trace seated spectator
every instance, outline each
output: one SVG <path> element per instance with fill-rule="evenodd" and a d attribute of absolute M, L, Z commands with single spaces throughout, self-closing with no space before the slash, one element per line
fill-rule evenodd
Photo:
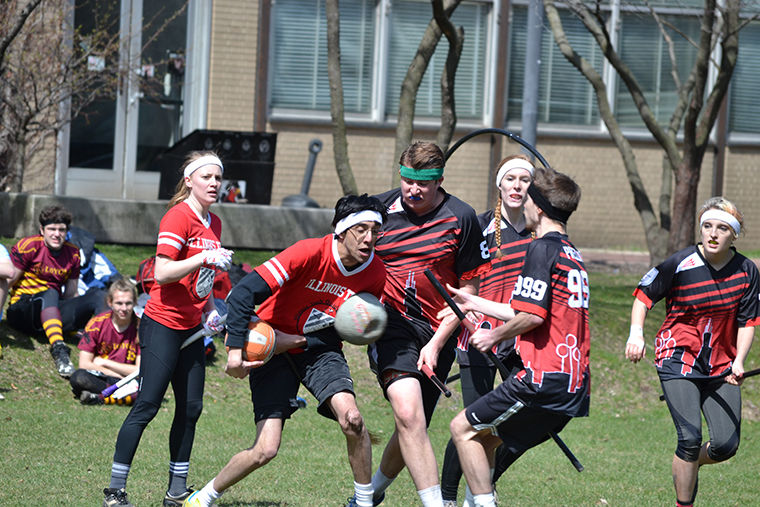
<path fill-rule="evenodd" d="M 137 295 L 136 287 L 129 281 L 119 278 L 109 288 L 106 302 L 110 310 L 95 316 L 88 322 L 78 345 L 79 351 L 79 367 L 70 378 L 73 394 L 84 404 L 99 404 L 104 401 L 99 395 L 102 391 L 138 369 L 140 360 L 137 332 L 139 320 L 133 311 Z"/>
<path fill-rule="evenodd" d="M 2 245 L 0 245 L 0 320 L 2 320 L 3 312 L 4 307 L 8 291 L 8 279 L 12 277 L 14 272 L 13 266 L 10 260 L 9 254 L 6 248 Z M 0 357 L 2 357 L 2 346 L 0 343 Z M 4 399 L 1 393 L 0 395 L 0 399 Z"/>
<path fill-rule="evenodd" d="M 10 280 L 10 303 L 6 315 L 8 324 L 19 331 L 29 334 L 38 334 L 43 331 L 50 344 L 50 352 L 54 359 L 58 373 L 68 379 L 75 370 L 69 355 L 69 348 L 64 342 L 64 333 L 81 329 L 92 315 L 105 310 L 105 299 L 103 290 L 88 291 L 84 296 L 77 297 L 77 287 L 80 270 L 80 256 L 78 248 L 64 239 L 72 219 L 71 213 L 61 206 L 53 205 L 43 209 L 39 214 L 40 234 L 22 239 L 11 248 L 11 258 L 14 268 L 14 273 Z"/>

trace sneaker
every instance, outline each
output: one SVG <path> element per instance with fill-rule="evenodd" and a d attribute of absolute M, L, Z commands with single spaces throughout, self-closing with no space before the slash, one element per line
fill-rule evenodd
<path fill-rule="evenodd" d="M 195 491 L 191 488 L 185 491 L 185 492 L 178 496 L 171 496 L 168 490 L 163 501 L 163 507 L 178 507 L 183 505 L 184 503 Z"/>
<path fill-rule="evenodd" d="M 377 496 L 373 496 L 373 506 L 379 506 L 383 501 L 385 496 L 384 492 Z M 357 507 L 355 494 L 354 496 L 347 499 L 347 503 L 344 507 Z"/>
<path fill-rule="evenodd" d="M 69 356 L 69 347 L 62 341 L 57 341 L 51 345 L 50 351 L 53 358 L 54 358 L 59 375 L 64 378 L 68 378 L 74 373 L 74 367 Z"/>
<path fill-rule="evenodd" d="M 190 494 L 184 501 L 182 505 L 186 507 L 206 507 L 201 503 L 200 498 L 200 489 Z"/>
<path fill-rule="evenodd" d="M 80 403 L 84 405 L 98 405 L 103 404 L 103 401 L 98 394 L 90 392 L 85 390 L 81 392 L 80 397 Z"/>
<path fill-rule="evenodd" d="M 454 500 L 444 500 L 443 503 L 443 507 L 457 507 L 457 502 Z"/>
<path fill-rule="evenodd" d="M 129 507 L 134 507 L 134 505 L 129 502 L 127 498 L 127 494 L 124 488 L 119 489 L 109 488 L 105 488 L 103 491 L 105 496 L 103 502 L 103 507 L 114 507 L 118 506 Z"/>

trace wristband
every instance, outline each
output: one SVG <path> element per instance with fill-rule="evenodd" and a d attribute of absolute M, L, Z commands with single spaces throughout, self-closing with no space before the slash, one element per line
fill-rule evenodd
<path fill-rule="evenodd" d="M 627 345 L 635 342 L 635 344 L 640 346 L 645 344 L 643 336 L 643 330 L 642 326 L 636 325 L 631 325 L 630 330 L 629 337 L 627 341 Z"/>

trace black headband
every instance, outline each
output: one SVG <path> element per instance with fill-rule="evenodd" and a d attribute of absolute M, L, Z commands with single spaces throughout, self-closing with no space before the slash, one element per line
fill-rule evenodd
<path fill-rule="evenodd" d="M 564 210 L 554 207 L 544 195 L 540 191 L 536 186 L 535 183 L 532 183 L 528 188 L 527 192 L 537 206 L 543 210 L 548 217 L 556 221 L 566 224 L 572 212 Z"/>

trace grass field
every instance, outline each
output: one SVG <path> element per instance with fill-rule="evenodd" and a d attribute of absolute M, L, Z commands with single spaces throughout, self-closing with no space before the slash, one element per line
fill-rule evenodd
<path fill-rule="evenodd" d="M 497 486 L 502 505 L 526 506 L 673 505 L 670 465 L 676 434 L 664 404 L 658 400 L 659 388 L 652 363 L 633 365 L 623 359 L 622 350 L 627 333 L 632 289 L 637 281 L 637 275 L 614 275 L 591 271 L 592 382 L 591 417 L 573 420 L 561 435 L 586 467 L 579 475 L 551 441 L 528 452 L 502 478 Z M 7 398 L 0 402 L 0 506 L 47 504 L 73 506 L 100 505 L 103 487 L 107 486 L 116 433 L 129 408 L 116 406 L 85 407 L 73 399 L 67 382 L 55 375 L 47 346 L 0 323 L 0 341 L 5 356 L 0 361 L 0 392 Z M 231 489 L 218 504 L 223 506 L 341 506 L 352 493 L 352 481 L 345 454 L 345 442 L 336 424 L 317 415 L 314 398 L 303 392 L 309 406 L 296 412 L 286 425 L 279 457 Z M 217 340 L 217 359 L 208 365 L 204 410 L 197 431 L 188 483 L 201 487 L 239 450 L 252 444 L 255 436 L 248 382 L 233 379 L 222 373 L 225 359 L 221 341 Z M 744 422 L 741 448 L 729 462 L 701 469 L 698 505 L 757 505 L 756 478 L 760 463 L 760 397 L 755 380 L 748 380 L 744 389 Z M 144 433 L 129 479 L 128 493 L 137 506 L 160 505 L 168 480 L 168 430 L 174 405 L 170 390 L 161 411 Z M 383 441 L 373 448 L 375 467 L 393 427 L 391 412 L 367 366 L 363 349 L 347 345 L 345 350 L 354 374 L 359 405 L 371 430 Z M 448 436 L 448 422 L 461 408 L 461 398 L 456 391 L 453 397 L 440 401 L 430 431 L 440 463 Z M 140 260 L 154 252 L 152 247 L 122 247 L 98 245 L 123 273 L 133 275 Z M 418 498 L 405 471 L 389 489 L 384 506 L 418 506 Z M 235 258 L 255 265 L 270 256 L 271 252 L 238 252 Z M 656 309 L 647 321 L 646 336 L 653 336 L 663 316 L 661 307 Z M 750 354 L 748 369 L 758 364 L 756 351 Z"/>

